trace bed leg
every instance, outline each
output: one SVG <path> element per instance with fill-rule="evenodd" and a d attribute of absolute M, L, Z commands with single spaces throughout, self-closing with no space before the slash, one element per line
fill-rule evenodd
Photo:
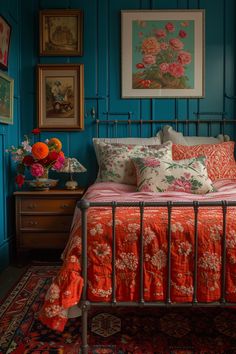
<path fill-rule="evenodd" d="M 88 354 L 88 340 L 87 336 L 88 324 L 88 304 L 85 302 L 82 306 L 82 345 L 81 350 L 82 348 L 82 354 Z"/>

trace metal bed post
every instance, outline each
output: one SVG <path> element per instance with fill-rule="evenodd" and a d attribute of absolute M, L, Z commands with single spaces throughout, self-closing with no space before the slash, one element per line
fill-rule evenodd
<path fill-rule="evenodd" d="M 88 278 L 87 273 L 87 209 L 89 208 L 90 204 L 89 202 L 85 200 L 80 200 L 77 205 L 80 209 L 81 210 L 82 234 L 82 274 L 84 282 L 81 301 L 82 317 L 82 345 L 81 349 L 83 354 L 88 354 L 88 342 L 87 338 L 88 322 L 88 318 L 89 302 L 87 298 L 87 282 Z"/>

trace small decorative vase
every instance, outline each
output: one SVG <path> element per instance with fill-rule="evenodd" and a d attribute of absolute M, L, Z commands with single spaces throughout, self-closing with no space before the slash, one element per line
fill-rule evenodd
<path fill-rule="evenodd" d="M 58 180 L 50 179 L 48 178 L 48 174 L 49 170 L 47 169 L 43 170 L 45 171 L 43 175 L 39 177 L 35 177 L 37 178 L 34 180 L 30 180 L 26 181 L 30 187 L 36 190 L 46 191 L 56 186 L 58 182 Z"/>

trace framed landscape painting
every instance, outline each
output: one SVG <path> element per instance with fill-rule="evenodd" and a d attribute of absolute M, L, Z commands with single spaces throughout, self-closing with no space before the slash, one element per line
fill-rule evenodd
<path fill-rule="evenodd" d="M 156 97 L 160 98 L 173 97 L 204 97 L 204 10 L 125 10 L 121 12 L 122 62 L 122 98 L 146 98 Z"/>
<path fill-rule="evenodd" d="M 81 56 L 83 53 L 83 47 L 82 43 L 83 37 L 83 18 L 82 11 L 77 9 L 76 10 L 70 9 L 50 9 L 48 10 L 41 10 L 40 13 L 40 55 L 51 56 Z"/>
<path fill-rule="evenodd" d="M 2 123 L 9 124 L 13 124 L 13 110 L 14 90 L 14 80 L 7 75 L 0 71 L 0 122 Z"/>
<path fill-rule="evenodd" d="M 70 130 L 82 130 L 84 127 L 84 68 L 83 64 L 39 64 L 37 68 L 37 79 L 38 85 L 37 89 L 38 93 L 38 127 L 42 130 L 59 130 L 63 131 Z"/>

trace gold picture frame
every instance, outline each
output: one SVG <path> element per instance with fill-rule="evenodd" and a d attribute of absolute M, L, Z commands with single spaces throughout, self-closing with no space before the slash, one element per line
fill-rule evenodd
<path fill-rule="evenodd" d="M 14 94 L 14 80 L 7 75 L 0 71 L 0 122 L 2 123 L 9 124 L 13 124 L 13 114 Z"/>
<path fill-rule="evenodd" d="M 37 84 L 38 100 L 37 104 L 38 110 L 38 127 L 42 130 L 66 131 L 67 130 L 84 130 L 84 64 L 39 64 L 37 67 Z"/>
<path fill-rule="evenodd" d="M 81 10 L 67 9 L 48 9 L 46 10 L 41 10 L 40 13 L 40 20 L 39 18 L 40 27 L 39 31 L 40 53 L 41 56 L 83 56 L 83 14 Z"/>

